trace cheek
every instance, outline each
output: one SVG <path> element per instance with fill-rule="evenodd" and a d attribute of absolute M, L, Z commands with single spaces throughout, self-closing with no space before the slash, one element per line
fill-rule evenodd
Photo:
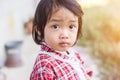
<path fill-rule="evenodd" d="M 57 36 L 57 34 L 50 31 L 46 31 L 48 32 L 45 32 L 44 36 L 44 40 L 47 42 L 52 42 L 56 40 L 57 38 L 56 34 Z"/>
<path fill-rule="evenodd" d="M 74 40 L 76 41 L 77 37 L 77 34 L 73 34 L 75 35 L 72 35 Z"/>
<path fill-rule="evenodd" d="M 72 33 L 72 38 L 75 43 L 77 39 L 77 32 L 73 34 Z"/>
<path fill-rule="evenodd" d="M 51 34 L 47 31 L 45 31 L 44 33 L 44 37 L 45 41 L 47 39 L 49 39 L 50 35 Z"/>
<path fill-rule="evenodd" d="M 72 35 L 75 39 L 76 38 L 78 33 L 77 34 L 77 30 L 73 32 L 72 31 Z"/>

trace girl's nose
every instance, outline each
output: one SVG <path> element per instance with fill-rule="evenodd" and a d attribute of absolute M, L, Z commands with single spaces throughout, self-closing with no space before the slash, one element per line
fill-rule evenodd
<path fill-rule="evenodd" d="M 62 30 L 60 35 L 60 39 L 68 39 L 69 38 L 69 34 L 67 30 Z"/>

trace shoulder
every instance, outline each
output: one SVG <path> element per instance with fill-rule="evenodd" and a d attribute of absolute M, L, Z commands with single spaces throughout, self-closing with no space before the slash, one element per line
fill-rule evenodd
<path fill-rule="evenodd" d="M 46 68 L 50 68 L 51 70 L 55 69 L 53 68 L 61 64 L 62 62 L 60 60 L 56 59 L 54 55 L 52 55 L 52 53 L 43 52 L 39 52 L 39 53 L 34 64 L 34 68 L 33 66 L 34 69 Z"/>
<path fill-rule="evenodd" d="M 34 65 L 33 70 L 31 76 L 31 78 L 35 78 L 35 76 L 39 75 L 39 79 L 44 80 L 42 79 L 47 80 L 54 80 L 55 76 L 56 78 L 55 73 L 55 69 L 59 64 L 57 60 L 51 56 L 49 54 L 51 53 L 48 54 L 40 52 L 38 55 Z"/>
<path fill-rule="evenodd" d="M 38 54 L 38 55 L 34 64 L 33 69 L 33 73 L 36 73 L 34 74 L 39 73 L 43 74 L 44 73 L 49 74 L 50 73 L 51 74 L 53 69 L 52 62 L 53 61 L 51 57 L 49 55 L 45 54 Z"/>
<path fill-rule="evenodd" d="M 30 80 L 37 80 L 35 79 L 39 80 L 37 79 L 44 80 L 54 80 L 55 75 L 54 75 L 52 63 L 51 61 L 53 61 L 49 59 L 51 58 L 49 55 L 45 54 L 39 54 L 35 62 L 32 73 L 31 72 Z"/>
<path fill-rule="evenodd" d="M 50 65 L 51 65 L 52 62 L 50 62 L 54 59 L 50 58 L 52 57 L 46 54 L 38 54 L 38 55 L 35 62 L 34 67 L 34 68 L 38 67 L 36 68 L 44 67 Z"/>

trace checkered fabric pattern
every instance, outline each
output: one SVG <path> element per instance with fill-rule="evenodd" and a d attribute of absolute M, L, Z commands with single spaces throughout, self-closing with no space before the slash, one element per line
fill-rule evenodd
<path fill-rule="evenodd" d="M 31 72 L 30 80 L 80 80 L 80 78 L 78 77 L 80 77 L 76 71 L 74 69 L 69 63 L 66 63 L 58 59 L 56 59 L 46 54 L 40 53 L 39 54 L 35 62 L 32 73 Z M 52 48 L 48 47 L 48 45 L 44 44 L 42 44 L 41 47 L 41 51 L 43 52 L 47 52 L 51 54 L 52 53 L 64 59 L 68 59 L 69 57 L 66 55 L 64 55 L 53 50 Z M 81 59 L 79 54 L 76 54 L 76 56 L 80 61 L 81 63 L 79 64 L 83 64 L 84 63 Z M 89 73 L 83 69 L 81 67 L 80 70 L 81 68 L 85 76 L 89 75 L 90 71 Z M 87 80 L 87 76 L 86 79 Z"/>

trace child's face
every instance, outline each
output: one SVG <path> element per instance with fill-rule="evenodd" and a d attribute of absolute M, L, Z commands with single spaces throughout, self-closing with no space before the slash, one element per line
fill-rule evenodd
<path fill-rule="evenodd" d="M 71 47 L 73 46 L 76 41 L 78 29 L 78 17 L 76 16 L 71 12 L 67 9 L 65 8 L 60 8 L 58 11 L 54 12 L 53 13 L 50 19 L 47 23 L 45 27 L 44 34 L 44 38 L 45 42 L 55 50 L 60 51 L 66 51 Z"/>

